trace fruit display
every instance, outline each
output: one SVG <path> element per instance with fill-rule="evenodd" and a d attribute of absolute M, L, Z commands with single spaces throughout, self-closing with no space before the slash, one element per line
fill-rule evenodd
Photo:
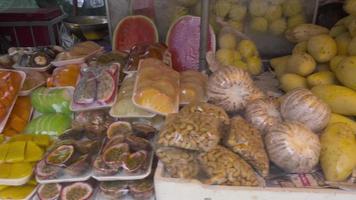
<path fill-rule="evenodd" d="M 139 117 L 152 117 L 156 114 L 151 113 L 140 108 L 134 105 L 132 101 L 134 86 L 136 78 L 136 74 L 131 76 L 126 76 L 122 83 L 115 103 L 110 110 L 110 115 L 114 117 L 124 118 Z"/>
<path fill-rule="evenodd" d="M 130 49 L 134 46 L 140 44 L 150 44 L 158 42 L 158 32 L 156 27 L 154 23 L 150 18 L 140 15 L 136 15 L 132 16 L 128 16 L 122 19 L 116 26 L 115 30 L 113 34 L 113 44 L 112 49 L 118 51 L 129 53 Z"/>
<path fill-rule="evenodd" d="M 321 150 L 320 143 L 318 136 L 314 133 L 308 128 L 302 124 L 298 122 L 288 122 L 288 121 L 277 125 L 270 130 L 266 135 L 264 139 L 269 158 L 275 164 L 286 171 L 292 173 L 308 173 L 319 163 L 320 148 Z"/>
<path fill-rule="evenodd" d="M 189 69 L 198 70 L 199 68 L 199 59 L 200 37 L 200 27 L 201 21 L 200 17 L 192 16 L 183 16 L 173 23 L 169 29 L 166 38 L 166 42 L 168 49 L 172 55 L 172 65 L 175 70 L 179 71 L 184 71 Z M 212 51 L 215 52 L 216 46 L 216 40 L 215 35 L 213 29 L 209 26 L 208 41 L 208 51 Z M 189 38 L 189 40 L 186 39 Z"/>
<path fill-rule="evenodd" d="M 199 102 L 206 101 L 206 88 L 208 77 L 201 73 L 197 71 L 189 70 L 185 71 L 180 73 L 180 96 L 179 98 L 180 104 L 187 104 L 195 102 Z"/>
<path fill-rule="evenodd" d="M 83 67 L 81 68 L 79 80 L 74 91 L 72 104 L 71 105 L 71 110 L 78 111 L 101 108 L 110 107 L 115 101 L 117 94 L 118 87 L 117 87 L 119 76 L 119 66 L 116 64 L 112 64 L 105 67 Z"/>
<path fill-rule="evenodd" d="M 3 199 L 23 199 L 30 198 L 35 190 L 36 188 L 36 184 L 24 184 L 26 185 L 18 186 L 7 186 L 4 188 L 0 190 L 0 198 Z"/>
<path fill-rule="evenodd" d="M 13 109 L 6 124 L 2 133 L 6 136 L 10 137 L 21 133 L 25 128 L 30 119 L 32 112 L 32 107 L 31 102 L 29 97 L 18 97 L 15 104 Z"/>
<path fill-rule="evenodd" d="M 59 68 L 57 68 L 53 71 L 52 75 L 47 81 L 47 86 L 50 87 L 64 87 L 68 86 L 75 87 L 78 79 L 81 67 L 81 65 L 77 64 L 70 64 Z"/>
<path fill-rule="evenodd" d="M 263 70 L 262 67 L 262 62 L 256 47 L 253 41 L 247 39 L 243 39 L 237 42 L 237 36 L 230 31 L 224 31 L 222 30 L 219 37 L 219 45 L 220 49 L 216 53 L 216 57 L 217 61 L 226 66 L 233 66 L 237 68 L 243 69 L 247 71 L 253 75 L 257 75 L 261 74 Z"/>
<path fill-rule="evenodd" d="M 31 70 L 30 70 L 23 71 L 26 73 L 26 77 L 22 88 L 19 94 L 22 95 L 26 96 L 28 93 L 37 88 L 43 85 L 46 81 L 45 77 L 42 73 L 35 71 Z"/>
<path fill-rule="evenodd" d="M 148 111 L 165 115 L 172 113 L 176 113 L 178 111 L 179 101 L 179 73 L 170 68 L 161 61 L 157 59 L 151 58 L 141 60 L 137 74 L 134 91 L 132 99 L 135 105 Z"/>
<path fill-rule="evenodd" d="M 222 68 L 215 72 L 209 77 L 207 89 L 208 100 L 212 103 L 216 105 L 220 106 L 229 112 L 235 112 L 244 109 L 249 102 L 256 99 L 263 97 L 264 95 L 254 84 L 248 72 L 242 69 L 231 66 L 226 67 Z"/>
<path fill-rule="evenodd" d="M 31 102 L 34 108 L 37 112 L 44 113 L 58 113 L 71 114 L 70 108 L 69 107 L 71 102 L 72 96 L 72 90 L 68 88 L 49 88 L 41 87 L 32 92 L 31 97 Z"/>
<path fill-rule="evenodd" d="M 60 113 L 48 113 L 35 118 L 28 123 L 24 131 L 24 133 L 31 134 L 38 134 L 45 135 L 58 136 L 62 134 L 67 130 L 70 128 L 72 119 L 71 118 L 71 117 L 66 114 Z"/>
<path fill-rule="evenodd" d="M 179 113 L 184 114 L 201 113 L 205 115 L 209 115 L 218 118 L 223 124 L 228 125 L 230 124 L 230 120 L 228 115 L 225 111 L 225 110 L 218 106 L 216 106 L 212 104 L 201 102 L 195 102 L 184 106 L 180 111 Z"/>
<path fill-rule="evenodd" d="M 104 134 L 105 136 L 105 131 L 109 128 L 110 124 L 111 124 L 115 121 L 114 118 L 109 115 L 107 110 L 103 109 L 105 110 L 95 110 L 91 111 L 77 112 L 74 114 L 74 118 L 71 125 L 72 129 L 77 130 L 84 130 L 92 132 L 99 135 Z"/>
<path fill-rule="evenodd" d="M 21 88 L 25 77 L 22 77 L 23 74 L 19 73 L 20 72 L 2 70 L 0 72 L 0 122 L 3 122 L 8 114 L 11 110 L 12 106 L 15 102 L 17 95 Z"/>
<path fill-rule="evenodd" d="M 167 46 L 165 44 L 159 43 L 151 44 L 147 43 L 149 44 L 137 44 L 133 46 L 130 50 L 124 69 L 125 73 L 137 71 L 139 65 L 139 61 L 142 59 L 149 58 L 155 58 L 161 60 L 166 64 L 170 66 L 171 66 L 171 59 L 170 54 L 167 50 Z"/>

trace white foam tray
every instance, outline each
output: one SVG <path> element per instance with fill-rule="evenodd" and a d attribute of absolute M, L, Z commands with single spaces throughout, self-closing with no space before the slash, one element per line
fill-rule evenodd
<path fill-rule="evenodd" d="M 205 185 L 196 180 L 188 180 L 163 177 L 164 172 L 163 164 L 159 163 L 155 173 L 154 179 L 156 198 L 158 200 L 180 200 L 184 199 L 211 200 L 234 200 L 238 199 L 245 200 L 356 200 L 356 192 L 345 191 L 334 189 L 315 189 L 293 188 L 281 188 L 247 187 L 227 186 Z"/>

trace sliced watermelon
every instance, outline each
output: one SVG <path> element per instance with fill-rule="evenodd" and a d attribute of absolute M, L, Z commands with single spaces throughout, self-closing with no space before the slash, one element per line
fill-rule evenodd
<path fill-rule="evenodd" d="M 178 71 L 193 70 L 199 70 L 199 60 L 200 38 L 200 28 L 201 18 L 199 17 L 186 15 L 181 17 L 172 24 L 167 34 L 166 43 L 168 48 L 172 55 L 172 60 L 173 68 Z M 215 52 L 216 46 L 216 40 L 214 32 L 211 26 L 209 27 L 208 42 L 208 51 L 212 51 Z"/>
<path fill-rule="evenodd" d="M 158 36 L 158 32 L 156 27 L 153 21 L 147 17 L 142 15 L 136 15 L 132 16 L 128 16 L 122 19 L 118 24 L 115 29 L 113 36 L 113 51 L 115 50 L 128 53 L 133 46 L 137 44 L 150 44 L 157 43 L 159 39 Z"/>

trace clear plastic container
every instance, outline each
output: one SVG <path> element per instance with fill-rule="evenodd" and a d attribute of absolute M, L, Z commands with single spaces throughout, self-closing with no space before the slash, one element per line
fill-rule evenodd
<path fill-rule="evenodd" d="M 206 88 L 208 77 L 205 75 L 199 72 L 191 70 L 189 70 L 180 73 L 180 104 L 187 104 L 195 102 L 203 102 L 207 101 L 206 92 Z"/>
<path fill-rule="evenodd" d="M 180 86 L 179 81 L 179 73 L 175 71 L 166 65 L 161 61 L 157 59 L 151 58 L 140 60 L 138 72 L 135 84 L 134 93 L 132 99 L 135 105 L 148 111 L 156 113 L 162 115 L 166 115 L 172 113 L 177 113 L 179 108 L 179 90 Z"/>

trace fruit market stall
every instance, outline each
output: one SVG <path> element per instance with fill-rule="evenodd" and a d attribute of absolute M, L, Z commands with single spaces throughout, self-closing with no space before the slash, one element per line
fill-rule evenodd
<path fill-rule="evenodd" d="M 312 23 L 318 1 L 307 3 L 301 0 L 258 0 L 244 1 L 222 0 L 211 1 L 209 7 L 202 1 L 175 0 L 169 9 L 162 11 L 160 1 L 149 1 L 143 5 L 134 0 L 129 5 L 132 15 L 124 12 L 114 14 L 122 16 L 115 22 L 111 18 L 113 13 L 108 13 L 112 33 L 112 51 L 107 50 L 94 41 L 81 41 L 68 48 L 57 46 L 25 47 L 12 47 L 0 60 L 0 199 L 70 200 L 103 199 L 165 200 L 170 199 L 240 199 L 343 200 L 356 199 L 356 123 L 355 50 L 356 0 L 346 0 L 343 8 L 348 14 L 329 29 Z M 276 37 L 292 47 L 284 53 L 268 54 L 260 44 L 260 39 L 272 38 L 267 45 L 280 51 L 280 46 L 274 43 Z M 171 8 L 175 11 L 160 25 L 160 17 Z M 201 18 L 208 12 L 209 20 Z M 211 25 L 204 30 L 207 20 Z"/>

